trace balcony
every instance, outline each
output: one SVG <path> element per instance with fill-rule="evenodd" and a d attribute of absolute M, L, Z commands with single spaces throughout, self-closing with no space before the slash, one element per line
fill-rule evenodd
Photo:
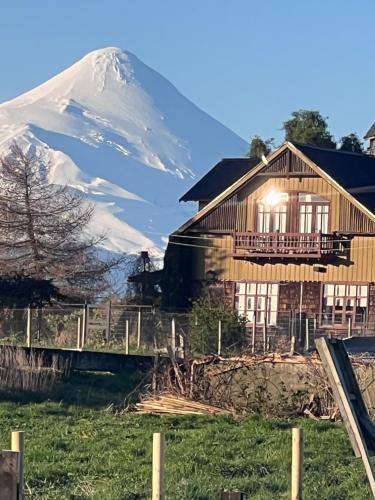
<path fill-rule="evenodd" d="M 335 243 L 336 236 L 332 234 L 312 233 L 281 233 L 277 232 L 271 233 L 260 233 L 252 232 L 240 233 L 236 232 L 234 235 L 234 252 L 233 256 L 236 258 L 272 258 L 276 257 L 280 258 L 297 259 L 321 259 L 333 257 L 337 251 L 337 246 Z"/>

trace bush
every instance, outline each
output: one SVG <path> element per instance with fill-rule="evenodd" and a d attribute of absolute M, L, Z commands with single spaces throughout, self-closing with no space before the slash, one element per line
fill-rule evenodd
<path fill-rule="evenodd" d="M 213 354 L 218 352 L 218 337 L 219 319 L 222 324 L 221 347 L 221 352 L 228 355 L 236 353 L 240 351 L 245 347 L 246 341 L 246 336 L 245 319 L 239 315 L 229 304 L 222 288 L 212 288 L 203 289 L 201 297 L 194 301 L 190 316 L 190 332 L 188 340 L 188 346 L 192 354 Z"/>

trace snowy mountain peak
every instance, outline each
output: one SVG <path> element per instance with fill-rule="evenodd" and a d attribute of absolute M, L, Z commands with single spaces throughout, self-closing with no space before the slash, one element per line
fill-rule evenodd
<path fill-rule="evenodd" d="M 140 61 L 135 55 L 115 47 L 108 47 L 91 52 L 70 67 L 41 85 L 10 101 L 0 104 L 0 154 L 6 151 L 13 140 L 45 151 L 49 159 L 49 178 L 51 182 L 68 184 L 84 193 L 97 205 L 93 230 L 106 232 L 108 236 L 106 247 L 111 250 L 136 251 L 147 249 L 160 253 L 166 235 L 192 212 L 185 206 L 178 207 L 177 200 L 182 193 L 189 188 L 195 177 L 200 175 L 223 156 L 242 155 L 246 152 L 246 143 L 232 132 L 198 108 L 178 92 L 170 82 Z"/>

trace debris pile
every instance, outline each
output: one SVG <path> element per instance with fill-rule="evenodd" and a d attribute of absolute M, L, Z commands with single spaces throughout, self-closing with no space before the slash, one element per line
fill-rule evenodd
<path fill-rule="evenodd" d="M 173 395 L 175 394 L 162 394 L 155 396 L 151 396 L 145 399 L 140 403 L 136 404 L 137 411 L 143 413 L 149 413 L 163 415 L 161 414 L 184 415 L 228 415 L 230 412 L 217 407 L 190 400 L 184 397 Z"/>

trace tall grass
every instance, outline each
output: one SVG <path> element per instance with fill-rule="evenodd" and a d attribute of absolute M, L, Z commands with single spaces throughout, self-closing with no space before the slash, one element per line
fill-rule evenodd
<path fill-rule="evenodd" d="M 52 391 L 57 380 L 58 380 L 69 371 L 69 365 L 57 355 L 53 355 L 51 360 L 47 363 L 43 354 L 35 351 L 26 351 L 26 349 L 9 346 L 5 346 L 0 349 L 0 391 L 23 391 L 39 393 L 47 393 Z"/>

